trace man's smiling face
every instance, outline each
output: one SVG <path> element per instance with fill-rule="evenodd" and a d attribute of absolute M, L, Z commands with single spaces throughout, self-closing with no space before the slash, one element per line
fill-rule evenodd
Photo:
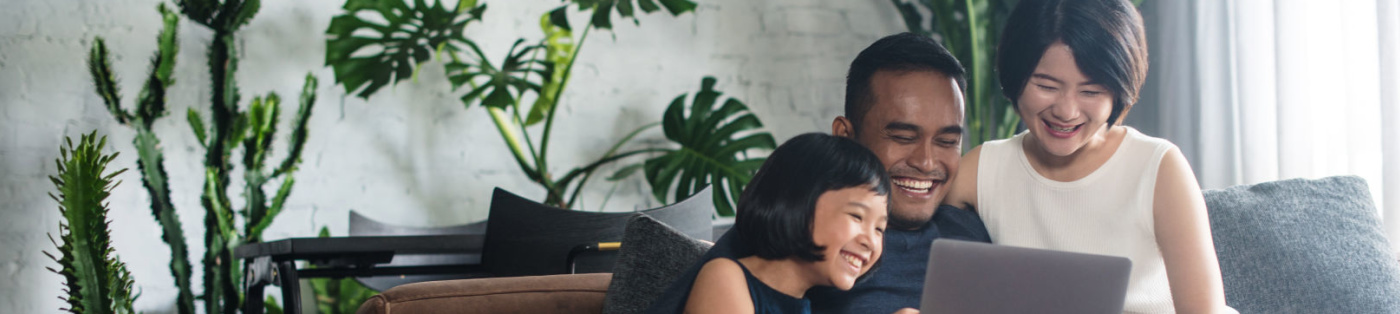
<path fill-rule="evenodd" d="M 874 152 L 882 161 L 890 175 L 894 188 L 890 197 L 890 227 L 898 229 L 915 229 L 927 223 L 948 191 L 947 184 L 956 172 L 961 154 L 963 110 L 963 98 L 955 80 L 935 71 L 877 71 L 870 79 L 871 98 L 868 110 L 861 121 L 843 135 L 840 118 L 833 127 L 837 135 L 852 137 Z"/>

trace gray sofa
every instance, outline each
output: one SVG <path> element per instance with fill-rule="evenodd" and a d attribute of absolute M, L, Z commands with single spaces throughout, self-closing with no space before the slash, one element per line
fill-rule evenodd
<path fill-rule="evenodd" d="M 1228 304 L 1243 313 L 1400 313 L 1400 266 L 1381 229 L 1379 217 L 1364 180 L 1350 176 L 1308 180 L 1287 180 L 1204 191 L 1223 279 Z M 408 284 L 391 289 L 360 307 L 360 313 L 420 312 L 481 313 L 523 312 L 538 313 L 579 313 L 630 312 L 644 306 L 619 304 L 617 299 L 633 298 L 664 285 L 657 277 L 637 276 L 634 266 L 610 276 L 594 274 L 474 279 Z M 674 232 L 646 233 L 629 224 L 629 233 L 638 232 L 639 238 L 650 239 L 654 245 L 689 252 L 677 256 L 695 257 L 704 249 Z M 640 255 L 653 257 L 638 265 L 656 266 L 646 271 L 676 274 L 688 261 L 655 261 L 656 256 L 667 256 L 653 251 L 637 251 Z M 633 293 L 619 293 L 619 289 L 631 289 Z"/>
<path fill-rule="evenodd" d="M 1312 180 L 1293 179 L 1204 191 L 1228 304 L 1243 313 L 1400 313 L 1400 264 L 1383 233 L 1377 210 L 1364 180 L 1353 175 Z"/>

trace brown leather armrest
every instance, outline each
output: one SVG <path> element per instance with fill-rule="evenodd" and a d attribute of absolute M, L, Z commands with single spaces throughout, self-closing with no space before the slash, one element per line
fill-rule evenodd
<path fill-rule="evenodd" d="M 611 274 L 605 273 L 518 277 L 485 278 L 439 281 L 408 284 L 393 288 L 366 301 L 357 312 L 361 314 L 378 313 L 386 314 L 395 313 L 601 313 L 604 297 L 611 280 Z"/>

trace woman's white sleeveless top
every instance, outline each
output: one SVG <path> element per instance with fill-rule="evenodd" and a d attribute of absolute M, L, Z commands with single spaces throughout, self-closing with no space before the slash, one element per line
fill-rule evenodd
<path fill-rule="evenodd" d="M 981 148 L 977 172 L 977 212 L 983 220 L 995 244 L 1127 257 L 1132 261 L 1132 269 L 1125 305 L 1125 313 L 1174 313 L 1174 308 L 1163 259 L 1154 234 L 1153 211 L 1154 190 L 1158 170 L 1164 155 L 1174 145 L 1165 140 L 1144 135 L 1134 129 L 1126 127 L 1128 131 L 1122 144 L 1104 164 L 1087 176 L 1072 182 L 1055 181 L 1044 177 L 1033 169 L 1023 149 L 1023 142 L 1029 133 L 1023 132 L 1011 138 L 984 143 Z"/>

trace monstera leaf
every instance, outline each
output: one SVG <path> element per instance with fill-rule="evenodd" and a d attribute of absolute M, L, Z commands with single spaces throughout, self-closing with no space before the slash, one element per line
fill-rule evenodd
<path fill-rule="evenodd" d="M 693 2 L 688 0 L 572 0 L 581 11 L 593 9 L 591 24 L 595 27 L 606 29 L 611 29 L 611 15 L 614 10 L 621 16 L 625 18 L 632 18 L 635 25 L 639 23 L 635 17 L 635 11 L 639 8 L 646 13 L 651 13 L 661 9 L 658 3 L 674 16 L 678 16 L 683 13 L 693 11 L 697 5 Z M 553 19 L 557 25 L 566 29 L 571 29 L 566 20 L 559 18 Z M 558 12 L 563 10 L 555 10 Z"/>
<path fill-rule="evenodd" d="M 771 150 L 777 146 L 771 134 L 759 130 L 763 125 L 742 102 L 732 98 L 728 99 L 718 109 L 714 106 L 722 93 L 713 89 L 715 82 L 713 76 L 702 79 L 701 91 L 694 96 L 688 116 L 684 114 L 684 94 L 675 98 L 664 114 L 662 124 L 665 135 L 669 140 L 679 143 L 681 147 L 647 160 L 644 165 L 644 172 L 656 198 L 663 203 L 668 203 L 666 196 L 671 193 L 674 184 L 674 200 L 683 199 L 700 191 L 708 185 L 714 185 L 714 198 L 717 214 L 724 216 L 734 216 L 734 203 L 754 173 L 767 158 L 761 157 L 748 157 L 747 152 L 757 149 Z"/>
<path fill-rule="evenodd" d="M 557 13 L 551 12 L 541 17 L 540 26 L 546 36 L 541 45 L 545 51 L 545 63 L 552 65 L 563 66 L 564 71 L 552 71 L 552 75 L 544 81 L 538 98 L 530 110 L 525 122 L 526 126 L 534 125 L 544 120 L 558 102 L 558 97 L 567 82 L 569 74 L 567 69 L 570 69 L 577 45 L 570 30 L 564 28 L 553 22 Z"/>
<path fill-rule="evenodd" d="M 337 83 L 343 85 L 348 93 L 358 90 L 357 97 L 366 98 L 391 82 L 397 83 L 412 76 L 419 65 L 429 60 L 435 51 L 445 51 L 451 53 L 461 50 L 464 44 L 471 44 L 462 31 L 469 22 L 480 19 L 486 8 L 484 4 L 478 6 L 475 0 L 461 0 L 455 8 L 447 7 L 439 0 L 430 6 L 423 0 L 415 0 L 413 7 L 401 0 L 348 0 L 344 6 L 344 13 L 333 18 L 327 32 L 326 65 L 333 67 Z M 361 17 L 378 17 L 366 19 Z"/>
<path fill-rule="evenodd" d="M 455 89 L 464 86 L 470 86 L 471 90 L 461 98 L 463 104 L 468 106 L 484 95 L 480 102 L 483 106 L 495 108 L 504 108 L 515 105 L 516 96 L 528 91 L 539 92 L 544 87 L 530 80 L 531 73 L 543 82 L 553 77 L 553 63 L 536 59 L 526 59 L 533 52 L 546 47 L 537 45 L 523 46 L 524 39 L 519 39 L 512 45 L 500 67 L 494 65 L 484 57 L 485 55 L 475 43 L 466 43 L 479 58 L 475 64 L 462 60 L 453 54 L 453 60 L 445 66 L 449 80 Z M 512 94 L 511 89 L 516 90 Z"/>

